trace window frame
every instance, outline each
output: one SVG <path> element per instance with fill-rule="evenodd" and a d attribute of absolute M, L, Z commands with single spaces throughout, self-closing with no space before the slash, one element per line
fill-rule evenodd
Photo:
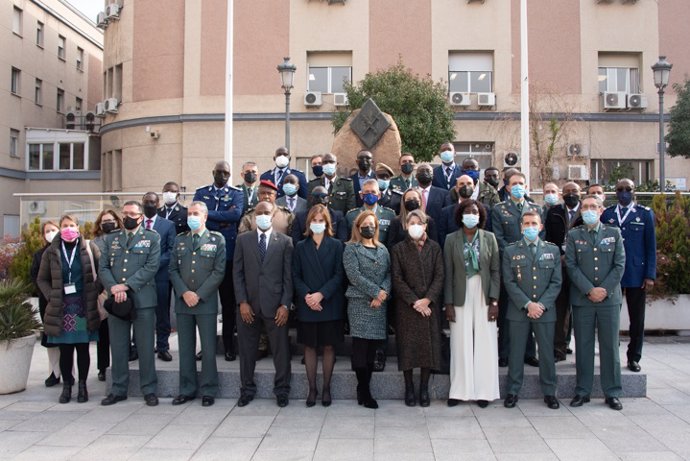
<path fill-rule="evenodd" d="M 78 71 L 84 72 L 84 49 L 80 47 L 77 47 L 76 67 Z"/>
<path fill-rule="evenodd" d="M 37 142 L 27 143 L 26 148 L 26 171 L 36 172 L 45 171 L 55 172 L 76 171 L 88 171 L 89 159 L 86 142 L 67 141 L 41 142 Z M 60 168 L 61 156 L 61 147 L 64 145 L 69 145 L 69 168 Z M 44 146 L 51 146 L 52 150 L 52 168 L 44 168 Z M 74 168 L 74 158 L 76 150 L 74 146 L 78 144 L 82 146 L 82 168 Z M 39 146 L 38 169 L 31 168 L 31 146 Z"/>
<path fill-rule="evenodd" d="M 62 36 L 63 35 L 58 35 L 58 43 L 57 48 L 58 46 L 57 55 L 58 59 L 63 60 L 61 61 L 66 61 L 66 37 Z"/>
<path fill-rule="evenodd" d="M 17 6 L 13 4 L 12 28 L 12 32 L 19 37 L 23 37 L 23 10 Z"/>
<path fill-rule="evenodd" d="M 37 78 L 36 77 L 35 82 L 34 101 L 37 106 L 41 106 L 42 108 L 43 102 L 43 91 L 42 83 L 43 83 L 42 79 Z"/>
<path fill-rule="evenodd" d="M 495 141 L 461 141 L 459 142 L 453 142 L 455 150 L 455 156 L 463 159 L 468 158 L 473 158 L 479 163 L 480 171 L 482 171 L 491 166 L 494 166 Z M 488 158 L 488 165 L 482 165 L 485 164 Z M 465 149 L 466 145 L 470 149 Z"/>
<path fill-rule="evenodd" d="M 333 72 L 332 72 L 334 68 L 343 69 L 349 69 L 349 78 L 348 82 L 352 83 L 352 66 L 334 65 L 331 66 L 315 65 L 308 64 L 307 73 L 307 91 L 320 91 L 315 89 L 311 89 L 311 76 L 313 75 L 311 69 L 326 69 L 327 91 L 322 91 L 322 94 L 336 94 L 345 93 L 345 89 L 343 87 L 342 91 L 333 91 Z"/>
<path fill-rule="evenodd" d="M 37 46 L 42 49 L 44 48 L 45 30 L 45 25 L 41 21 L 37 21 L 36 32 L 36 43 L 35 41 L 36 46 Z"/>
<path fill-rule="evenodd" d="M 640 71 L 639 67 L 613 66 L 598 66 L 598 76 L 599 94 L 619 92 L 629 94 L 642 94 L 641 90 Z M 618 88 L 618 74 L 621 70 L 625 70 L 625 90 L 623 91 Z M 632 75 L 634 70 L 636 74 L 636 88 L 633 88 L 633 80 Z M 609 85 L 610 81 L 616 81 L 616 86 L 614 90 Z M 606 78 L 602 79 L 602 70 L 605 70 Z M 611 78 L 611 71 L 615 71 L 615 78 Z M 603 91 L 602 90 L 602 85 L 604 86 Z"/>
<path fill-rule="evenodd" d="M 56 111 L 61 114 L 65 112 L 65 93 L 64 89 L 58 88 L 57 87 L 56 96 Z"/>
<path fill-rule="evenodd" d="M 10 158 L 20 158 L 19 151 L 19 145 L 20 131 L 12 128 L 10 128 L 10 137 L 9 154 Z"/>
<path fill-rule="evenodd" d="M 11 78 L 10 93 L 16 96 L 21 97 L 21 69 L 11 66 Z"/>

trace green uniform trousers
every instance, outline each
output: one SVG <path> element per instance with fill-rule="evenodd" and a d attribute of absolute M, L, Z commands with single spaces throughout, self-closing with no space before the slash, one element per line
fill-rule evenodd
<path fill-rule="evenodd" d="M 217 395 L 219 383 L 216 359 L 217 314 L 182 314 L 178 313 L 176 317 L 178 334 L 180 363 L 179 380 L 179 394 L 187 396 L 195 396 L 200 395 L 213 397 Z M 201 373 L 197 379 L 195 351 L 196 347 L 196 330 L 198 326 L 202 352 Z"/>
<path fill-rule="evenodd" d="M 507 394 L 518 395 L 523 383 L 524 371 L 524 360 L 528 337 L 534 332 L 539 352 L 539 372 L 541 389 L 544 395 L 555 396 L 557 384 L 556 371 L 553 347 L 555 328 L 555 322 L 544 322 L 516 321 L 508 320 L 510 343 L 508 381 Z"/>
<path fill-rule="evenodd" d="M 143 395 L 157 392 L 157 379 L 154 356 L 155 307 L 137 309 L 137 318 L 133 321 L 125 321 L 113 315 L 109 315 L 108 322 L 112 359 L 112 382 L 111 393 L 117 396 L 124 396 L 128 395 L 129 379 L 130 328 L 133 324 L 139 359 L 139 376 L 140 388 Z"/>

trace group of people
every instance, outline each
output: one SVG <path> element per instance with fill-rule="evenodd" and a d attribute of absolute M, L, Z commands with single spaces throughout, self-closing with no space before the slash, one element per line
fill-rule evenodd
<path fill-rule="evenodd" d="M 585 196 L 577 183 L 544 185 L 544 205 L 537 205 L 528 195 L 524 175 L 514 168 L 503 171 L 503 186 L 499 188 L 499 170 L 487 167 L 482 181 L 477 160 L 468 157 L 458 166 L 452 142 L 440 146 L 441 165 L 417 164 L 411 154 L 400 155 L 398 175 L 367 151 L 357 153 L 357 171 L 351 176 L 339 177 L 337 157 L 331 153 L 310 159 L 314 178 L 309 182 L 301 171 L 290 168 L 290 152 L 280 147 L 274 154 L 275 167 L 259 176 L 255 162 L 242 165 L 242 184 L 231 186 L 229 163 L 220 161 L 213 167 L 213 184 L 197 189 L 188 209 L 179 203 L 179 186 L 173 182 L 164 184 L 162 207 L 157 193 L 148 192 L 141 202 L 127 201 L 120 212 L 105 209 L 96 219 L 96 238 L 89 242 L 80 237 L 77 218 L 69 215 L 42 225 L 47 246 L 34 260 L 36 280 L 42 294 L 45 346 L 59 345 L 59 356 L 51 351 L 51 374 L 45 385 L 64 383 L 60 403 L 71 399 L 73 356 L 76 349 L 79 377 L 78 401 L 87 401 L 86 380 L 89 364 L 88 341 L 99 339 L 98 377 L 105 379 L 109 346 L 112 353 L 112 387 L 102 406 L 127 399 L 132 325 L 143 396 L 148 405 L 158 405 L 155 357 L 169 361 L 170 295 L 172 291 L 179 340 L 180 384 L 173 406 L 201 397 L 203 407 L 212 405 L 219 389 L 216 362 L 216 319 L 220 301 L 225 361 L 240 360 L 240 407 L 249 404 L 256 394 L 255 365 L 270 346 L 275 369 L 274 392 L 278 406 L 289 405 L 291 363 L 288 330 L 293 309 L 297 322 L 297 341 L 304 346 L 304 361 L 309 387 L 306 405 L 330 405 L 335 349 L 347 330 L 352 339 L 351 366 L 357 377 L 357 403 L 371 409 L 378 406 L 369 386 L 374 372 L 385 366 L 384 350 L 390 330 L 395 332 L 399 370 L 403 372 L 406 405 L 430 405 L 429 374 L 441 368 L 444 321 L 450 329 L 450 388 L 447 405 L 474 400 L 481 408 L 500 397 L 498 367 L 509 366 L 504 407 L 516 406 L 526 364 L 538 367 L 545 402 L 550 409 L 560 408 L 556 392 L 556 362 L 565 359 L 573 330 L 576 344 L 577 387 L 570 406 L 580 406 L 590 400 L 594 370 L 594 331 L 598 331 L 602 388 L 611 409 L 622 409 L 618 338 L 620 309 L 624 290 L 631 320 L 627 368 L 640 372 L 646 290 L 653 286 L 656 267 L 653 213 L 634 201 L 634 182 L 625 178 L 616 184 L 617 204 L 605 209 L 603 189 L 591 184 Z M 317 364 L 322 354 L 322 389 L 317 389 Z M 418 390 L 413 383 L 413 369 L 421 369 Z M 131 305 L 125 316 L 112 308 Z M 101 306 L 111 304 L 107 320 Z M 196 360 L 201 360 L 201 375 L 196 374 Z M 197 329 L 202 349 L 197 354 Z"/>

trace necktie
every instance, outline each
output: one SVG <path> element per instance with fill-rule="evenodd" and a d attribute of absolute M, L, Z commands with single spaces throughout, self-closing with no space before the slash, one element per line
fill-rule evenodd
<path fill-rule="evenodd" d="M 198 234 L 193 234 L 192 238 L 193 240 L 193 251 L 197 251 L 199 248 L 199 242 L 200 238 Z"/>
<path fill-rule="evenodd" d="M 516 204 L 517 208 L 521 213 L 523 209 L 523 204 L 524 203 L 520 202 Z"/>
<path fill-rule="evenodd" d="M 531 253 L 533 257 L 536 255 L 536 245 L 534 243 L 530 243 L 529 245 Z"/>
<path fill-rule="evenodd" d="M 628 209 L 628 207 L 621 207 L 620 210 L 621 215 L 623 216 L 627 213 Z"/>
<path fill-rule="evenodd" d="M 425 189 L 423 189 L 422 192 L 422 206 L 424 211 L 426 211 L 427 201 L 427 195 L 428 191 Z"/>
<path fill-rule="evenodd" d="M 127 247 L 129 247 L 131 243 L 132 239 L 134 235 L 133 233 L 129 232 L 127 234 L 127 244 L 126 242 Z"/>
<path fill-rule="evenodd" d="M 153 221 L 152 219 L 147 219 L 146 222 L 146 228 L 147 230 L 151 230 L 152 229 L 152 225 Z"/>
<path fill-rule="evenodd" d="M 574 216 L 576 212 L 573 210 L 569 210 L 569 222 L 572 222 L 574 218 Z"/>
<path fill-rule="evenodd" d="M 288 201 L 288 207 L 291 212 L 293 211 L 294 207 L 294 201 L 295 199 L 290 197 L 287 201 Z"/>
<path fill-rule="evenodd" d="M 406 190 L 410 188 L 410 181 L 411 180 L 407 179 L 402 180 L 404 181 L 405 189 Z"/>
<path fill-rule="evenodd" d="M 260 235 L 258 248 L 261 261 L 263 262 L 266 254 L 267 249 L 266 244 L 266 237 L 265 233 L 261 233 Z"/>

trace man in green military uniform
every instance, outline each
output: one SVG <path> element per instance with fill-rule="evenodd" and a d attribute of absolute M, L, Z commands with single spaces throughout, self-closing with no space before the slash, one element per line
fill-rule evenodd
<path fill-rule="evenodd" d="M 123 303 L 131 296 L 137 317 L 133 320 L 124 320 L 113 315 L 109 317 L 108 321 L 112 358 L 112 386 L 109 395 L 100 402 L 104 407 L 127 399 L 129 383 L 129 360 L 130 330 L 133 324 L 136 342 L 139 350 L 139 378 L 141 391 L 148 406 L 158 405 L 157 390 L 157 379 L 154 357 L 155 308 L 157 304 L 157 298 L 155 278 L 159 268 L 160 252 L 160 236 L 153 230 L 148 230 L 141 226 L 143 219 L 143 210 L 141 204 L 135 201 L 127 201 L 122 208 L 124 230 L 107 235 L 105 244 L 106 252 L 102 254 L 99 263 L 99 277 L 109 295 L 113 296 L 116 303 Z"/>
<path fill-rule="evenodd" d="M 323 172 L 321 176 L 311 180 L 308 184 L 309 197 L 311 197 L 313 189 L 318 186 L 324 186 L 329 194 L 329 208 L 340 211 L 344 214 L 349 210 L 356 206 L 353 182 L 351 178 L 347 177 L 337 177 L 337 157 L 331 153 L 323 154 L 321 167 Z M 313 205 L 310 201 L 309 206 Z"/>
<path fill-rule="evenodd" d="M 540 352 L 539 369 L 540 382 L 545 402 L 550 409 L 558 409 L 560 405 L 555 395 L 557 383 L 553 345 L 556 317 L 555 301 L 560 291 L 562 280 L 559 248 L 555 245 L 542 241 L 538 236 L 543 227 L 539 213 L 535 211 L 527 211 L 522 216 L 522 228 L 523 238 L 505 247 L 503 255 L 502 272 L 505 286 L 509 299 L 507 315 L 510 335 L 510 351 L 507 395 L 504 401 L 505 408 L 513 408 L 518 400 L 518 395 L 523 382 L 524 370 L 523 358 L 530 329 L 534 332 Z"/>
<path fill-rule="evenodd" d="M 218 389 L 218 377 L 216 361 L 216 343 L 218 303 L 217 290 L 224 277 L 226 265 L 225 240 L 221 233 L 207 230 L 205 226 L 208 215 L 207 207 L 204 202 L 197 201 L 192 203 L 188 210 L 188 224 L 191 230 L 176 237 L 169 269 L 171 281 L 175 291 L 175 308 L 177 323 L 180 361 L 179 384 L 179 395 L 172 400 L 172 405 L 179 405 L 195 398 L 198 392 L 202 395 L 202 407 L 213 406 Z M 197 381 L 195 358 L 196 342 L 196 327 L 198 327 L 202 351 L 202 366 L 200 379 Z"/>
<path fill-rule="evenodd" d="M 395 212 L 391 209 L 380 205 L 378 202 L 381 196 L 377 179 L 368 179 L 362 184 L 361 197 L 364 203 L 362 207 L 351 209 L 346 215 L 346 220 L 348 231 L 348 239 L 351 234 L 353 224 L 357 216 L 362 212 L 368 210 L 373 211 L 377 216 L 379 223 L 379 241 L 385 245 L 387 240 L 387 235 L 390 224 L 395 217 Z"/>
<path fill-rule="evenodd" d="M 410 153 L 403 153 L 399 159 L 399 163 L 401 174 L 391 179 L 390 188 L 393 191 L 398 191 L 402 193 L 411 188 L 419 187 L 418 181 L 414 175 L 415 163 L 414 156 Z"/>
<path fill-rule="evenodd" d="M 576 347 L 576 363 L 577 377 L 576 394 L 570 404 L 574 408 L 589 402 L 593 381 L 595 328 L 598 333 L 600 358 L 601 387 L 604 393 L 606 405 L 615 410 L 622 410 L 622 405 L 619 399 L 622 392 L 619 350 L 619 328 L 622 299 L 621 282 L 625 267 L 625 255 L 622 237 L 619 229 L 600 223 L 600 216 L 603 211 L 603 205 L 600 198 L 589 194 L 582 200 L 581 213 L 584 224 L 568 231 L 565 254 L 566 267 L 571 283 L 570 299 L 572 306 Z"/>

